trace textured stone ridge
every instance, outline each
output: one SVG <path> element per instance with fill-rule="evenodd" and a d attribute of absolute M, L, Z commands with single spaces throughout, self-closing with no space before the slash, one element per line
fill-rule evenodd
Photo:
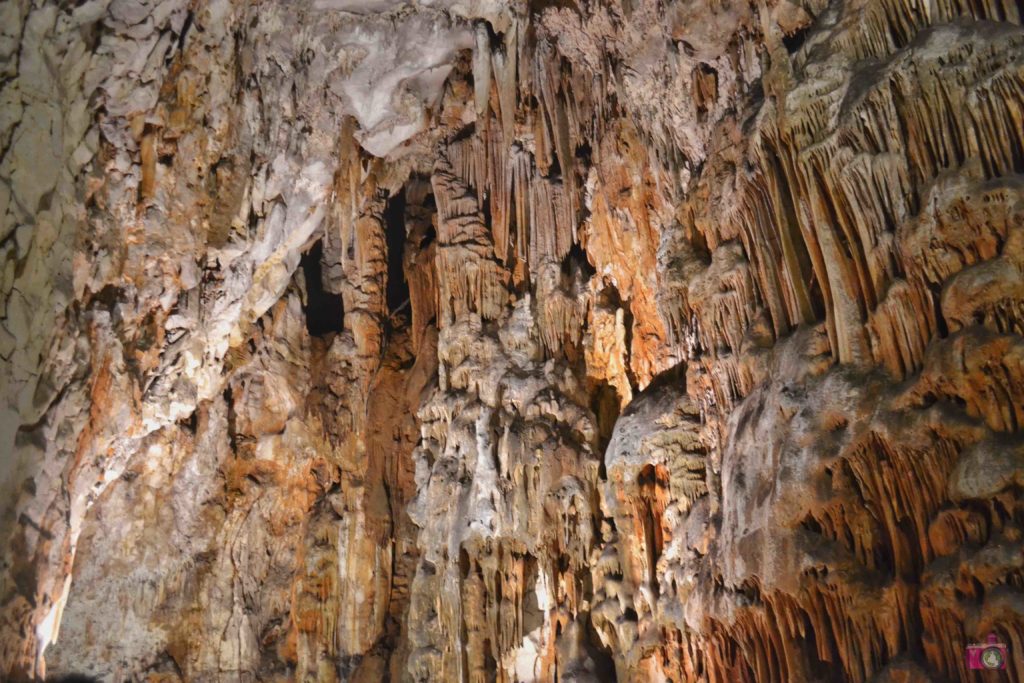
<path fill-rule="evenodd" d="M 80 673 L 105 681 L 848 681 L 863 683 L 1024 679 L 1024 9 L 1020 0 L 645 0 L 517 4 L 502 0 L 442 1 L 12 0 L 0 6 L 0 581 L 0 679 L 26 682 Z M 1009 646 L 1008 671 L 985 675 L 965 669 L 964 647 L 992 633 Z"/>

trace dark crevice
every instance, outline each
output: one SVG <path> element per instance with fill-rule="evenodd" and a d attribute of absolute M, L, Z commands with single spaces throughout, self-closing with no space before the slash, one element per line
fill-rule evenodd
<path fill-rule="evenodd" d="M 929 286 L 938 335 L 941 340 L 949 336 L 949 330 L 948 325 L 942 312 L 941 303 L 941 296 L 942 286 L 938 284 L 931 284 Z"/>
<path fill-rule="evenodd" d="M 179 51 L 183 52 L 187 36 L 194 23 L 195 16 L 193 11 L 189 10 L 184 21 L 178 38 L 177 45 Z"/>
<path fill-rule="evenodd" d="M 625 364 L 626 377 L 635 391 L 640 385 L 633 369 L 632 358 L 634 326 L 634 317 L 630 305 L 624 305 L 623 310 L 624 314 L 625 348 L 626 353 Z"/>
<path fill-rule="evenodd" d="M 597 388 L 591 401 L 591 408 L 595 415 L 598 431 L 598 441 L 599 451 L 602 455 L 602 461 L 600 466 L 603 472 L 604 466 L 603 456 L 610 440 L 615 424 L 619 416 L 621 401 L 617 388 L 603 381 Z"/>
<path fill-rule="evenodd" d="M 493 655 L 491 643 L 489 639 L 485 639 L 483 644 L 484 654 L 484 680 L 488 683 L 495 683 L 497 680 L 497 662 Z"/>
<path fill-rule="evenodd" d="M 557 153 L 551 153 L 550 164 L 548 168 L 547 178 L 553 181 L 557 181 L 562 182 L 563 171 Z M 555 127 L 555 123 L 551 122 L 550 124 L 553 130 Z"/>
<path fill-rule="evenodd" d="M 784 35 L 782 41 L 787 51 L 790 55 L 795 54 L 802 47 L 805 42 L 811 26 L 809 26 L 799 29 L 788 35 Z"/>
<path fill-rule="evenodd" d="M 436 240 L 436 228 L 431 224 L 423 234 L 418 249 L 423 250 Z"/>
<path fill-rule="evenodd" d="M 594 663 L 593 673 L 597 683 L 617 683 L 617 678 L 615 664 L 611 648 L 603 644 L 600 637 L 593 625 L 592 621 L 587 620 L 586 652 Z"/>
<path fill-rule="evenodd" d="M 491 201 L 489 193 L 485 189 L 482 193 L 479 200 L 480 211 L 484 226 L 489 230 L 493 230 L 494 225 L 493 221 Z"/>
<path fill-rule="evenodd" d="M 193 410 L 189 416 L 178 421 L 178 425 L 194 436 L 196 434 L 198 426 L 198 410 Z"/>
<path fill-rule="evenodd" d="M 236 415 L 234 407 L 234 402 L 233 391 L 230 385 L 224 390 L 223 397 L 227 410 L 227 433 L 231 452 L 237 454 L 239 450 L 239 438 L 236 427 Z"/>
<path fill-rule="evenodd" d="M 593 150 L 591 145 L 588 141 L 584 140 L 578 144 L 575 153 L 576 159 L 581 162 L 584 168 L 589 168 L 593 162 Z"/>
<path fill-rule="evenodd" d="M 341 332 L 343 328 L 344 313 L 341 295 L 328 293 L 323 286 L 322 273 L 323 244 L 320 239 L 301 257 L 300 266 L 304 275 L 306 290 L 306 302 L 303 309 L 309 334 L 314 337 L 322 337 L 329 334 Z"/>
<path fill-rule="evenodd" d="M 393 197 L 388 200 L 383 215 L 387 248 L 387 276 L 386 299 L 388 311 L 394 312 L 409 300 L 410 294 L 408 284 L 405 279 L 403 266 L 404 246 L 406 238 L 406 227 L 405 222 L 406 200 L 404 188 Z"/>
<path fill-rule="evenodd" d="M 460 547 L 458 563 L 459 565 L 459 600 L 464 602 L 466 593 L 465 583 L 468 578 L 472 568 L 472 564 L 468 553 L 464 547 Z M 462 659 L 463 683 L 468 683 L 469 679 L 469 655 L 468 648 L 463 647 L 461 655 Z M 461 642 L 464 643 L 468 642 L 468 636 L 467 621 L 464 616 L 460 621 L 460 628 Z"/>
<path fill-rule="evenodd" d="M 561 271 L 563 278 L 568 278 L 570 283 L 576 273 L 579 273 L 581 281 L 585 283 L 596 274 L 596 269 L 592 266 L 584 249 L 575 241 L 563 259 L 561 265 Z"/>

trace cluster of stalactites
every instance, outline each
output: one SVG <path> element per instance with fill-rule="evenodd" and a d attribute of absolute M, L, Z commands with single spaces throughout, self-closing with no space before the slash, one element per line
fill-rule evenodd
<path fill-rule="evenodd" d="M 748 149 L 753 170 L 740 176 L 733 202 L 709 181 L 701 181 L 680 212 L 684 234 L 701 236 L 672 246 L 673 259 L 701 263 L 703 248 L 710 252 L 710 266 L 659 301 L 675 338 L 686 338 L 706 377 L 726 380 L 707 380 L 705 409 L 729 408 L 755 385 L 740 359 L 747 350 L 771 343 L 800 325 L 824 321 L 832 356 L 840 362 L 881 366 L 899 379 L 921 370 L 929 340 L 945 329 L 958 330 L 978 318 L 1003 333 L 1019 331 L 1020 258 L 1011 230 L 1020 221 L 1019 190 L 1011 179 L 1024 170 L 1018 150 L 1024 148 L 1024 73 L 1004 55 L 1022 49 L 1024 38 L 1013 29 L 990 30 L 979 23 L 923 29 L 961 11 L 951 7 L 926 21 L 898 22 L 895 34 L 922 29 L 918 42 L 949 53 L 937 60 L 928 51 L 900 51 L 887 55 L 868 80 L 849 81 L 849 74 L 813 62 L 801 65 L 808 76 L 782 99 L 764 103 Z M 978 17 L 1015 21 L 1019 10 L 991 4 L 974 12 Z M 906 3 L 873 3 L 867 15 L 877 18 L 885 4 L 887 22 L 897 21 Z M 871 21 L 842 35 L 866 45 L 873 34 Z M 804 50 L 794 60 L 807 60 Z M 717 177 L 713 166 L 705 176 Z"/>

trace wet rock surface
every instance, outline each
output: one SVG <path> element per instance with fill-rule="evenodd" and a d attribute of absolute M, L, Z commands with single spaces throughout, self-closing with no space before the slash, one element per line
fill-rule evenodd
<path fill-rule="evenodd" d="M 0 529 L 0 678 L 18 681 L 84 675 L 107 681 L 1014 681 L 1024 676 L 1024 450 L 1024 5 L 1011 0 L 803 0 L 513 4 L 504 2 L 34 2 L 15 0 L 0 7 Z M 963 649 L 992 633 L 1010 648 L 1006 672 L 968 671 Z"/>

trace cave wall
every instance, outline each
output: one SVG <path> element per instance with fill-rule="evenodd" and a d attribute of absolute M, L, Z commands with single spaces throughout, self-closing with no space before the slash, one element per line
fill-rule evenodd
<path fill-rule="evenodd" d="M 15 0 L 0 7 L 0 200 L 2 444 L 0 671 L 14 681 L 83 673 L 101 680 L 726 681 L 982 681 L 1024 676 L 1024 455 L 1019 428 L 1024 415 L 1024 4 L 1009 0 L 805 0 L 579 3 L 211 2 L 96 0 L 73 4 Z M 963 648 L 993 632 L 1011 648 L 1007 671 L 993 679 L 965 669 Z"/>

